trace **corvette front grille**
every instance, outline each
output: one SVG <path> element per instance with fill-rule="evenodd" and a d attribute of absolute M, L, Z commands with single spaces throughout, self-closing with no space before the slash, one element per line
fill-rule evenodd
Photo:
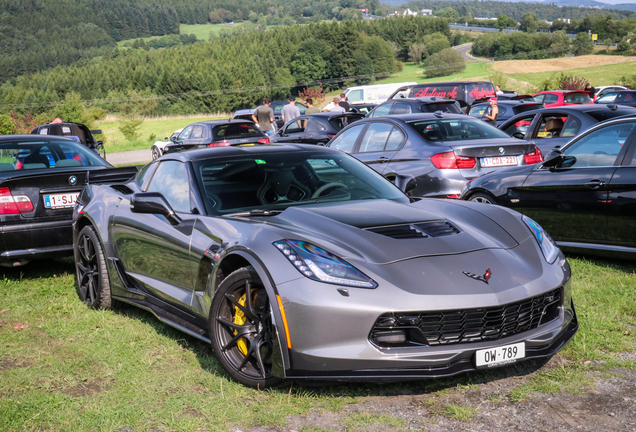
<path fill-rule="evenodd" d="M 562 304 L 562 289 L 558 288 L 549 292 L 517 302 L 494 307 L 460 310 L 387 313 L 380 316 L 376 321 L 370 335 L 371 342 L 382 347 L 435 346 L 496 340 L 530 330 L 558 318 Z"/>

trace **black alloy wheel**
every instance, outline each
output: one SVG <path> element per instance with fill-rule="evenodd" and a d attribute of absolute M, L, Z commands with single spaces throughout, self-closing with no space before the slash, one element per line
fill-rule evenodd
<path fill-rule="evenodd" d="M 271 316 L 271 309 L 267 293 L 254 270 L 250 266 L 236 270 L 226 277 L 218 287 L 211 307 L 210 320 L 211 340 L 216 357 L 229 375 L 237 381 L 249 387 L 262 389 L 279 385 L 283 380 L 272 375 L 273 339 L 274 329 Z"/>
<path fill-rule="evenodd" d="M 472 195 L 471 195 L 469 199 L 469 201 L 482 203 L 485 204 L 497 204 L 496 200 L 495 200 L 491 195 L 483 193 L 476 193 Z"/>
<path fill-rule="evenodd" d="M 89 307 L 95 309 L 107 309 L 111 307 L 113 302 L 111 298 L 110 284 L 104 254 L 100 243 L 96 233 L 93 227 L 89 225 L 83 228 L 76 237 L 74 247 L 74 251 L 77 279 L 77 292 L 80 299 Z"/>

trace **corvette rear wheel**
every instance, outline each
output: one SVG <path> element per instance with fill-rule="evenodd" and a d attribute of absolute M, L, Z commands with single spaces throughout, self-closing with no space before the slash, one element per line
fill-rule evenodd
<path fill-rule="evenodd" d="M 252 267 L 246 267 L 235 271 L 226 277 L 218 287 L 211 307 L 210 318 L 211 342 L 217 359 L 232 378 L 246 386 L 262 389 L 278 385 L 283 381 L 272 375 L 273 338 L 274 330 L 271 317 L 271 308 L 266 291 Z"/>
<path fill-rule="evenodd" d="M 469 201 L 478 202 L 486 204 L 497 204 L 494 198 L 490 195 L 483 193 L 474 193 L 469 199 Z"/>
<path fill-rule="evenodd" d="M 94 309 L 106 309 L 111 307 L 113 302 L 111 298 L 110 284 L 104 254 L 98 237 L 93 227 L 89 225 L 81 230 L 75 241 L 74 247 L 74 251 L 77 279 L 77 292 L 80 299 L 90 307 Z"/>

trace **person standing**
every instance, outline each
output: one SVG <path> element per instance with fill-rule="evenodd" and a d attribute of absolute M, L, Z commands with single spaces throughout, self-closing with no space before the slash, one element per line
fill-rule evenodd
<path fill-rule="evenodd" d="M 588 94 L 592 100 L 594 100 L 596 91 L 594 87 L 593 88 L 589 82 L 587 82 L 585 87 L 584 89 Z"/>
<path fill-rule="evenodd" d="M 499 85 L 496 85 L 495 88 L 495 93 L 497 96 L 502 95 L 505 93 L 501 90 Z"/>
<path fill-rule="evenodd" d="M 340 106 L 340 101 L 338 97 L 335 97 L 333 100 L 334 107 L 329 110 L 330 113 L 343 113 L 345 112 L 344 108 Z"/>
<path fill-rule="evenodd" d="M 273 111 L 270 106 L 271 101 L 268 97 L 263 100 L 263 105 L 258 107 L 254 112 L 252 116 L 253 121 L 258 124 L 259 128 L 269 136 L 273 135 L 275 131 L 272 124 L 275 120 Z"/>
<path fill-rule="evenodd" d="M 339 103 L 341 107 L 345 110 L 345 112 L 350 110 L 350 105 L 348 101 L 347 100 L 346 94 L 342 93 L 340 96 L 340 101 Z"/>
<path fill-rule="evenodd" d="M 307 109 L 305 112 L 305 114 L 309 114 L 318 113 L 320 112 L 320 108 L 313 106 L 313 99 L 311 98 L 307 98 L 305 101 L 307 108 Z"/>
<path fill-rule="evenodd" d="M 497 102 L 497 98 L 493 97 L 492 96 L 489 100 L 489 106 L 486 110 L 484 117 L 487 119 L 486 122 L 496 127 L 497 125 L 497 119 L 499 110 L 498 109 Z"/>
<path fill-rule="evenodd" d="M 293 119 L 300 116 L 300 112 L 298 108 L 295 104 L 297 99 L 293 96 L 290 96 L 289 100 L 289 104 L 284 106 L 282 110 L 281 117 L 284 123 L 287 123 Z"/>

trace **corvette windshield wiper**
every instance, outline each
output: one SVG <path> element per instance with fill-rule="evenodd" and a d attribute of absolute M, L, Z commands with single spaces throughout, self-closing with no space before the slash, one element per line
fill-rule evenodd
<path fill-rule="evenodd" d="M 236 216 L 240 217 L 257 216 L 274 216 L 279 214 L 283 212 L 283 210 L 272 210 L 257 209 L 246 212 L 240 212 L 227 214 L 226 216 L 232 216 L 232 217 Z"/>

